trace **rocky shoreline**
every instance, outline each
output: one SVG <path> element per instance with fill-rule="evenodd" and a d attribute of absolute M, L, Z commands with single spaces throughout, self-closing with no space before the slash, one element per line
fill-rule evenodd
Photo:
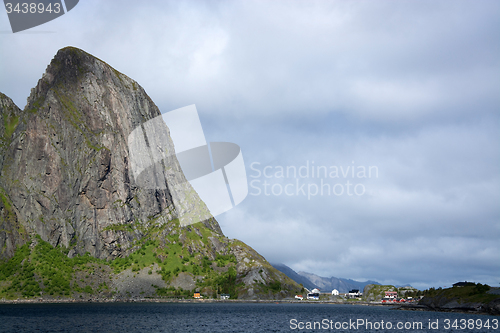
<path fill-rule="evenodd" d="M 463 313 L 474 314 L 493 315 L 500 316 L 499 303 L 493 304 L 474 304 L 472 307 L 467 304 L 461 305 L 457 303 L 457 304 L 453 306 L 443 307 L 433 307 L 425 305 L 413 304 L 404 304 L 394 308 L 398 310 L 415 311 L 429 311 L 440 312 Z"/>

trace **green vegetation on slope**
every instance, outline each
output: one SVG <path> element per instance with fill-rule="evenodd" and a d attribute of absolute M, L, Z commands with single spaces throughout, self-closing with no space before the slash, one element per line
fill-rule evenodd
<path fill-rule="evenodd" d="M 74 296 L 75 293 L 85 293 L 92 294 L 93 291 L 91 286 L 85 285 L 85 281 L 76 282 L 74 278 L 75 272 L 81 271 L 87 274 L 93 274 L 96 269 L 100 268 L 105 262 L 89 255 L 79 256 L 72 258 L 67 257 L 68 249 L 59 247 L 55 248 L 37 236 L 36 244 L 33 248 L 31 241 L 18 248 L 13 258 L 6 262 L 0 265 L 0 297 L 10 299 L 21 296 L 30 297 L 47 295 L 56 296 Z"/>
<path fill-rule="evenodd" d="M 468 285 L 461 287 L 455 287 L 443 289 L 442 288 L 434 289 L 436 288 L 431 288 L 422 292 L 425 298 L 436 298 L 457 299 L 459 303 L 473 303 L 477 302 L 482 303 L 486 303 L 498 298 L 498 295 L 490 294 L 486 292 L 490 290 L 490 286 L 477 283 L 469 283 Z"/>
<path fill-rule="evenodd" d="M 213 291 L 206 296 L 212 296 L 212 292 L 219 293 L 230 293 L 232 298 L 238 296 L 238 288 L 243 287 L 242 283 L 236 284 L 236 257 L 232 254 L 226 254 L 216 253 L 214 260 L 194 249 L 200 248 L 205 249 L 210 248 L 209 237 L 222 238 L 205 227 L 201 222 L 183 229 L 178 226 L 179 221 L 176 219 L 168 223 L 175 225 L 174 230 L 165 237 L 160 236 L 167 225 L 152 224 L 148 229 L 138 224 L 136 225 L 146 236 L 136 243 L 137 249 L 127 257 L 113 260 L 110 264 L 116 274 L 128 268 L 135 272 L 155 263 L 161 268 L 155 272 L 160 274 L 165 282 L 169 283 L 182 272 L 191 274 L 195 280 L 197 289 Z M 158 294 L 164 296 L 175 296 L 184 295 L 183 292 L 171 288 L 158 288 Z M 131 226 L 123 227 L 110 226 L 112 230 L 130 230 Z"/>
<path fill-rule="evenodd" d="M 17 116 L 13 114 L 9 115 L 11 116 L 4 115 L 5 136 L 5 140 L 9 140 L 14 132 L 14 131 L 18 124 L 19 120 L 19 116 Z"/>
<path fill-rule="evenodd" d="M 209 237 L 223 238 L 205 227 L 202 223 L 186 228 L 180 228 L 176 219 L 160 226 L 153 218 L 148 228 L 136 222 L 132 225 L 114 225 L 106 229 L 121 232 L 141 232 L 143 236 L 134 242 L 134 250 L 129 256 L 108 261 L 91 257 L 88 253 L 82 256 L 78 255 L 73 258 L 68 257 L 69 249 L 61 246 L 55 247 L 44 241 L 37 235 L 33 242 L 29 242 L 18 248 L 13 258 L 0 264 L 0 298 L 13 299 L 19 297 L 77 297 L 108 291 L 107 281 L 111 281 L 112 277 L 127 269 L 136 272 L 145 268 L 149 268 L 148 274 L 159 273 L 168 286 L 181 272 L 191 274 L 196 282 L 196 289 L 206 291 L 205 296 L 211 296 L 215 293 L 230 293 L 232 298 L 236 298 L 240 288 L 244 287 L 243 283 L 237 283 L 236 264 L 236 257 L 229 253 L 229 247 L 224 248 L 227 254 L 211 253 L 213 260 L 199 251 L 210 249 Z M 157 287 L 157 295 L 175 297 L 192 295 L 192 292 L 173 287 L 161 288 Z M 174 226 L 167 236 L 161 236 L 167 226 Z M 97 283 L 94 278 L 97 271 L 104 282 Z M 154 264 L 160 266 L 153 273 Z M 106 296 L 112 296 L 111 292 Z"/>

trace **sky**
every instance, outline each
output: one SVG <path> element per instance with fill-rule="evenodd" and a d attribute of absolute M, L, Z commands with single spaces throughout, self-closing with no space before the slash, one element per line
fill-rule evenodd
<path fill-rule="evenodd" d="M 101 59 L 139 83 L 163 113 L 195 103 L 208 141 L 236 142 L 242 149 L 250 192 L 242 203 L 217 218 L 226 236 L 246 242 L 273 263 L 284 263 L 297 271 L 391 284 L 410 284 L 416 288 L 443 287 L 463 280 L 500 285 L 500 1 L 382 1 L 114 1 L 82 0 L 72 11 L 50 22 L 13 35 L 5 10 L 0 13 L 0 90 L 21 107 L 58 49 L 73 45 Z"/>

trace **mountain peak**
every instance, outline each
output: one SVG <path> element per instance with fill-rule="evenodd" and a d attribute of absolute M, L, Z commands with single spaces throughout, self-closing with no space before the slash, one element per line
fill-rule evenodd
<path fill-rule="evenodd" d="M 60 71 L 67 76 L 71 76 L 78 77 L 88 72 L 95 72 L 96 69 L 103 69 L 105 68 L 111 70 L 116 75 L 127 77 L 102 60 L 76 47 L 69 46 L 58 50 L 48 67 L 52 73 Z M 127 79 L 131 80 L 128 76 Z"/>
<path fill-rule="evenodd" d="M 65 93 L 69 92 L 73 95 L 76 93 L 83 93 L 85 89 L 93 88 L 88 84 L 96 81 L 100 81 L 107 84 L 111 83 L 116 86 L 122 86 L 135 91 L 139 90 L 138 93 L 145 94 L 145 91 L 133 80 L 118 71 L 100 59 L 80 49 L 75 47 L 68 46 L 59 50 L 51 61 L 42 77 L 38 82 L 37 86 L 31 90 L 25 110 L 33 110 L 39 107 L 42 100 L 50 89 L 61 91 Z M 148 96 L 148 100 L 152 103 Z"/>
<path fill-rule="evenodd" d="M 109 65 L 100 59 L 76 47 L 69 46 L 58 50 L 48 67 L 52 72 L 57 71 L 61 71 L 65 74 L 76 74 L 76 76 L 92 70 L 92 66 L 95 66 L 97 63 L 105 65 L 111 68 L 114 72 L 118 72 Z"/>
<path fill-rule="evenodd" d="M 96 64 L 96 62 L 103 63 L 101 60 L 82 50 L 74 47 L 66 47 L 59 50 L 54 57 L 46 70 L 46 75 L 49 74 L 51 79 L 60 79 L 71 82 L 80 78 L 86 73 L 93 70 Z"/>

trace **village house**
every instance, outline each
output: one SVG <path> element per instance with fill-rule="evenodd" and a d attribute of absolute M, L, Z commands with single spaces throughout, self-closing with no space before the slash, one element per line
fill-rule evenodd
<path fill-rule="evenodd" d="M 362 295 L 359 291 L 359 289 L 353 289 L 346 294 L 346 297 L 349 298 L 357 298 L 361 296 Z"/>
<path fill-rule="evenodd" d="M 308 293 L 307 297 L 308 301 L 310 299 L 316 300 L 320 300 L 319 299 L 320 290 L 316 288 L 315 288 L 310 292 L 312 293 Z"/>

